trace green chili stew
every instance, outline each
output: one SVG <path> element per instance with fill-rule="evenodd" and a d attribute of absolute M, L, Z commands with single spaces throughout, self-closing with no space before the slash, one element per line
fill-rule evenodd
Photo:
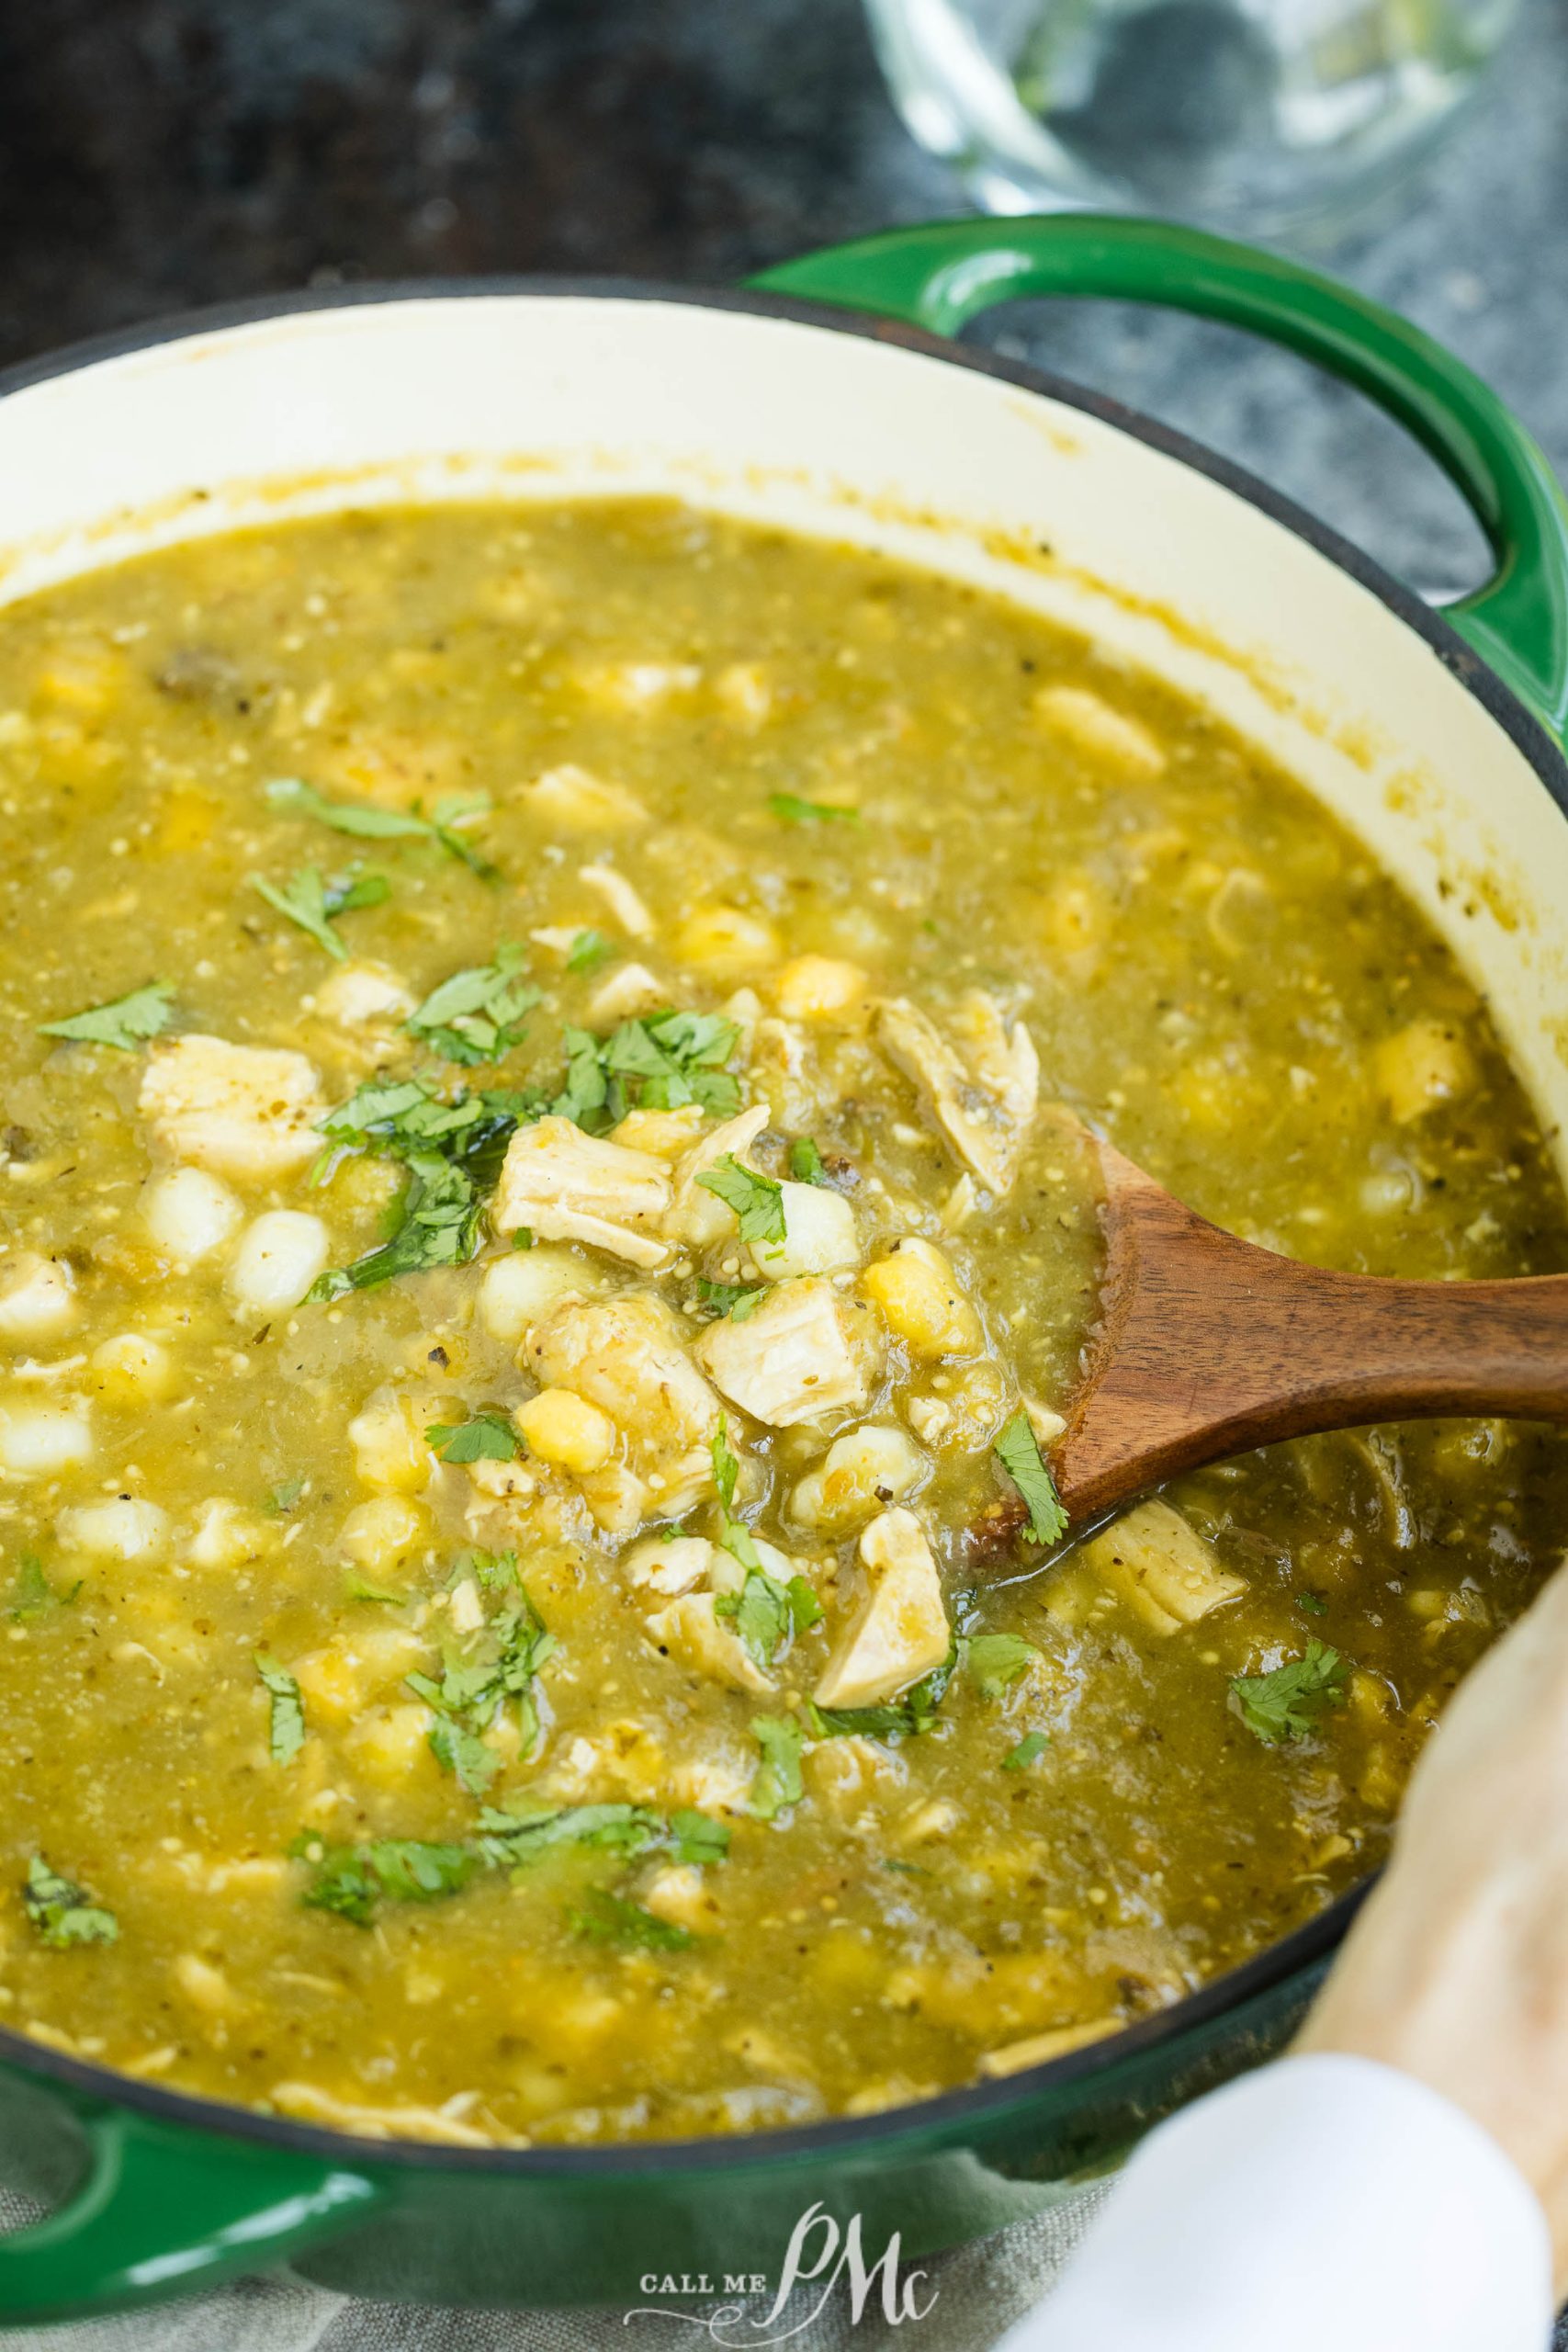
<path fill-rule="evenodd" d="M 1453 1683 L 1544 1576 L 1568 1498 L 1562 1441 L 1539 1428 L 1469 1422 L 1318 1437 L 1191 1476 L 1100 1529 L 1066 1530 L 1044 1461 L 1096 1307 L 1094 1170 L 1051 1105 L 1084 1113 L 1205 1215 L 1272 1248 L 1329 1265 L 1427 1277 L 1531 1274 L 1568 1265 L 1563 1201 L 1535 1118 L 1471 985 L 1360 846 L 1214 718 L 1020 609 L 882 560 L 656 503 L 597 503 L 361 513 L 182 546 L 35 596 L 0 618 L 0 1758 L 6 1779 L 0 2018 L 39 2041 L 139 2076 L 355 2131 L 512 2145 L 728 2132 L 885 2108 L 1075 2047 L 1165 2005 L 1307 1918 L 1378 1860 L 1411 1762 Z"/>

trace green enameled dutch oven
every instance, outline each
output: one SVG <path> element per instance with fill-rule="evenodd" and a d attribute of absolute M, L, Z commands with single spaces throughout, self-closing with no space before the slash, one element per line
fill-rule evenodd
<path fill-rule="evenodd" d="M 1063 216 L 907 229 L 776 270 L 742 293 L 547 280 L 355 288 L 254 303 L 82 347 L 0 380 L 6 598 L 120 555 L 251 520 L 389 498 L 655 492 L 884 550 L 1018 597 L 1210 702 L 1296 775 L 1393 871 L 1485 992 L 1551 1135 L 1568 1113 L 1568 783 L 1560 745 L 1568 709 L 1568 521 L 1540 453 L 1478 380 L 1412 326 L 1280 260 L 1173 227 Z M 810 2204 L 919 2254 L 1039 2211 L 1182 2101 L 1279 2048 L 1303 2012 L 1355 1905 L 1351 1895 L 1248 1964 L 1114 2038 L 1039 2067 L 899 2111 L 737 2139 L 624 2148 L 489 2150 L 356 2141 L 126 2080 L 14 2032 L 0 2032 L 0 2133 L 56 2205 L 49 2219 L 0 2239 L 0 2321 L 64 2317 L 145 2302 L 287 2260 L 314 2281 L 378 2298 L 493 2304 L 637 2301 L 644 2274 L 776 2273 L 791 2230 Z M 1471 502 L 1495 552 L 1492 582 L 1444 617 L 1258 481 L 1115 403 L 942 340 L 989 304 L 1022 294 L 1098 295 L 1174 305 L 1268 335 L 1369 393 L 1423 441 Z"/>

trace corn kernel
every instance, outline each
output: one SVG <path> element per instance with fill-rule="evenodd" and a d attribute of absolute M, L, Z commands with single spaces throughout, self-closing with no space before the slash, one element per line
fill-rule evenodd
<path fill-rule="evenodd" d="M 581 1476 L 604 1468 L 615 1453 L 616 1439 L 615 1424 L 596 1407 L 566 1389 L 546 1389 L 515 1409 L 513 1418 L 532 1456 Z"/>
<path fill-rule="evenodd" d="M 774 977 L 773 990 L 779 1010 L 786 1018 L 806 1019 L 829 1018 L 852 1010 L 863 1000 L 870 983 L 863 967 L 848 961 L 807 954 L 784 964 Z"/>
<path fill-rule="evenodd" d="M 921 1358 L 976 1352 L 983 1343 L 978 1316 L 959 1291 L 951 1263 L 934 1246 L 917 1236 L 902 1240 L 889 1255 L 868 1267 L 862 1278 L 862 1288 L 881 1311 L 889 1327 Z"/>

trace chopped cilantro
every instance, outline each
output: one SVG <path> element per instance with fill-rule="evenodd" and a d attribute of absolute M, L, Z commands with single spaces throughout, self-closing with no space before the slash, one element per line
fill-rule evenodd
<path fill-rule="evenodd" d="M 164 1032 L 173 1017 L 171 1003 L 175 991 L 171 984 L 155 981 L 118 999 L 53 1023 L 39 1024 L 39 1034 L 72 1041 L 98 1044 L 124 1051 L 135 1051 L 140 1044 Z"/>
<path fill-rule="evenodd" d="M 292 1762 L 304 1746 L 306 1726 L 303 1704 L 298 1679 L 269 1655 L 255 1654 L 254 1666 L 269 1698 L 269 1750 L 273 1761 L 283 1766 Z"/>
<path fill-rule="evenodd" d="M 313 1864 L 315 1874 L 301 1898 L 305 1906 L 327 1910 L 368 1928 L 378 1899 L 429 1901 L 457 1894 L 481 1865 L 481 1858 L 472 1847 L 412 1840 L 381 1840 L 357 1847 L 327 1847 L 309 1836 L 296 1841 L 288 1852 Z"/>
<path fill-rule="evenodd" d="M 345 1573 L 344 1590 L 345 1599 L 363 1602 L 399 1606 L 407 1605 L 409 1595 L 375 1586 L 353 1570 Z"/>
<path fill-rule="evenodd" d="M 537 1673 L 558 1647 L 522 1585 L 513 1554 L 491 1555 L 470 1555 L 470 1569 L 483 1590 L 509 1594 L 502 1606 L 468 1643 L 447 1652 L 440 1679 L 418 1671 L 404 1678 L 410 1689 L 429 1705 L 436 1718 L 426 1736 L 434 1755 L 470 1794 L 482 1795 L 499 1767 L 499 1758 L 481 1738 L 509 1706 L 514 1708 L 525 1756 L 538 1744 L 540 1724 L 533 1685 Z"/>
<path fill-rule="evenodd" d="M 765 1669 L 784 1652 L 795 1636 L 820 1621 L 823 1612 L 810 1584 L 799 1575 L 782 1584 L 760 1566 L 749 1532 L 732 1521 L 725 1527 L 724 1544 L 749 1570 L 739 1592 L 720 1596 L 715 1602 L 715 1614 L 734 1620 L 738 1635 L 752 1661 Z M 743 1548 L 730 1539 L 743 1538 Z"/>
<path fill-rule="evenodd" d="M 1232 1702 L 1243 1723 L 1262 1741 L 1270 1745 L 1311 1735 L 1325 1712 L 1344 1702 L 1347 1665 L 1337 1650 L 1313 1638 L 1303 1656 L 1260 1676 L 1232 1678 L 1229 1686 Z"/>
<path fill-rule="evenodd" d="M 699 1173 L 695 1182 L 728 1205 L 739 1217 L 740 1238 L 745 1243 L 767 1243 L 776 1250 L 783 1247 L 787 1238 L 783 1193 L 779 1182 L 741 1165 L 733 1153 L 725 1155 L 716 1166 Z"/>
<path fill-rule="evenodd" d="M 48 1946 L 60 1951 L 85 1943 L 115 1941 L 119 1931 L 114 1914 L 95 1902 L 86 1890 L 54 1872 L 40 1855 L 33 1855 L 28 1862 L 23 1891 L 24 1906 L 28 1920 Z"/>
<path fill-rule="evenodd" d="M 1010 1418 L 997 1439 L 992 1451 L 1023 1498 L 1031 1516 L 1025 1540 L 1041 1545 L 1055 1544 L 1066 1532 L 1068 1522 L 1050 1472 L 1043 1460 L 1027 1412 L 1021 1406 Z"/>
<path fill-rule="evenodd" d="M 367 803 L 333 802 L 299 778 L 280 778 L 265 786 L 265 797 L 273 807 L 315 820 L 342 833 L 367 839 L 420 838 L 431 841 L 485 879 L 496 879 L 498 869 L 471 847 L 457 828 L 489 812 L 491 802 L 486 793 L 452 796 L 437 803 L 428 818 L 414 810 L 390 810 Z"/>
<path fill-rule="evenodd" d="M 809 1706 L 810 1725 L 817 1737 L 859 1735 L 893 1742 L 928 1733 L 935 1724 L 959 1657 L 956 1643 L 944 1662 L 894 1702 L 879 1706 L 833 1710 Z"/>
<path fill-rule="evenodd" d="M 682 1808 L 671 1815 L 670 1824 L 674 1859 L 680 1863 L 703 1865 L 718 1862 L 727 1858 L 730 1843 L 730 1832 L 728 1826 L 695 1809 Z"/>
<path fill-rule="evenodd" d="M 782 821 L 801 825 L 834 821 L 856 824 L 861 822 L 860 809 L 844 805 L 816 802 L 792 794 L 780 792 L 769 796 L 767 805 L 770 813 Z"/>
<path fill-rule="evenodd" d="M 721 1413 L 710 1441 L 709 1451 L 715 1482 L 722 1506 L 727 1514 L 732 1510 L 740 1464 L 728 1444 L 728 1418 Z"/>
<path fill-rule="evenodd" d="M 409 1176 L 391 1238 L 349 1265 L 322 1274 L 309 1295 L 312 1301 L 328 1301 L 406 1273 L 468 1262 L 483 1244 L 485 1207 L 515 1127 L 543 1109 L 543 1098 L 514 1090 L 491 1090 L 445 1102 L 418 1080 L 372 1080 L 320 1122 L 330 1145 L 314 1174 L 323 1182 L 343 1157 L 370 1152 L 402 1163 Z"/>
<path fill-rule="evenodd" d="M 289 1853 L 312 1864 L 315 1873 L 302 1898 L 307 1906 L 332 1910 L 361 1926 L 370 1925 L 378 1900 L 427 1900 L 457 1892 L 481 1871 L 517 1874 L 536 1867 L 547 1855 L 573 1847 L 604 1851 L 625 1860 L 655 1851 L 669 1851 L 678 1861 L 706 1865 L 720 1862 L 728 1852 L 728 1826 L 695 1810 L 681 1810 L 668 1818 L 647 1805 L 611 1804 L 480 1811 L 473 1838 L 439 1845 L 395 1839 L 355 1848 L 328 1848 L 309 1834 L 294 1842 Z"/>
<path fill-rule="evenodd" d="M 1317 1593 L 1303 1590 L 1296 1595 L 1297 1605 L 1310 1615 L 1320 1616 L 1327 1614 L 1327 1602 Z"/>
<path fill-rule="evenodd" d="M 1037 1648 L 1019 1635 L 1001 1633 L 968 1635 L 960 1645 L 963 1668 L 985 1699 L 998 1700 L 1041 1655 Z"/>
<path fill-rule="evenodd" d="M 746 1321 L 767 1295 L 767 1285 L 749 1286 L 721 1283 L 699 1278 L 696 1285 L 698 1300 L 710 1309 L 716 1317 L 726 1317 L 738 1324 Z"/>
<path fill-rule="evenodd" d="M 571 974 L 589 974 L 617 953 L 614 944 L 596 930 L 589 928 L 579 932 L 567 956 L 565 969 Z"/>
<path fill-rule="evenodd" d="M 268 1516 L 276 1517 L 286 1516 L 293 1510 L 302 1497 L 306 1484 L 304 1476 L 297 1476 L 281 1483 L 269 1493 L 262 1507 Z"/>
<path fill-rule="evenodd" d="M 806 1733 L 800 1724 L 792 1718 L 758 1717 L 751 1720 L 750 1728 L 761 1752 L 761 1761 L 752 1781 L 748 1808 L 754 1818 L 773 1822 L 782 1811 L 800 1801 L 805 1793 L 801 1759 Z"/>
<path fill-rule="evenodd" d="M 1033 1731 L 1021 1737 L 1002 1760 L 1001 1770 L 1016 1772 L 1025 1770 L 1037 1760 L 1050 1744 L 1049 1736 L 1042 1731 Z"/>
<path fill-rule="evenodd" d="M 665 1920 L 626 1898 L 596 1888 L 588 1893 L 583 1905 L 568 1914 L 572 1931 L 582 1939 L 634 1949 L 673 1951 L 690 1949 L 695 1939 L 690 1930 Z"/>
<path fill-rule="evenodd" d="M 807 1135 L 792 1140 L 788 1156 L 788 1166 L 791 1178 L 798 1182 L 817 1185 L 826 1185 L 827 1178 L 823 1157 L 815 1140 Z"/>
<path fill-rule="evenodd" d="M 525 958 L 523 949 L 503 942 L 491 964 L 458 970 L 430 993 L 405 1023 L 411 1034 L 449 1061 L 470 1066 L 500 1060 L 524 1039 L 527 1030 L 524 1016 L 540 1001 L 540 989 L 516 978 Z"/>
<path fill-rule="evenodd" d="M 71 1605 L 82 1590 L 84 1580 L 79 1578 L 68 1590 L 59 1590 L 49 1582 L 39 1560 L 35 1555 L 26 1554 L 19 1560 L 17 1578 L 8 1613 L 13 1621 L 25 1623 L 46 1614 L 52 1607 Z"/>
<path fill-rule="evenodd" d="M 498 1410 L 480 1411 L 462 1423 L 430 1425 L 424 1432 L 427 1442 L 441 1459 L 453 1464 L 465 1464 L 481 1460 L 510 1461 L 522 1452 L 520 1438 L 508 1417 Z"/>
<path fill-rule="evenodd" d="M 927 1878 L 932 1873 L 926 1867 L 907 1860 L 892 1858 L 884 1858 L 879 1866 L 887 1872 Z"/>
<path fill-rule="evenodd" d="M 355 872 L 325 880 L 316 866 L 302 867 L 287 885 L 277 886 L 256 875 L 250 876 L 251 887 L 279 913 L 309 935 L 337 961 L 346 960 L 347 949 L 331 926 L 333 916 L 383 902 L 389 894 L 389 884 L 383 876 Z"/>

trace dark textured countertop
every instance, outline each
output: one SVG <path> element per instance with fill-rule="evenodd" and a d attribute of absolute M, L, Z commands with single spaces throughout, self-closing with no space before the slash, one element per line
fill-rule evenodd
<path fill-rule="evenodd" d="M 220 299 L 335 278 L 523 270 L 612 271 L 715 283 L 835 237 L 964 208 L 954 182 L 913 149 L 886 102 L 855 0 L 56 0 L 0 21 L 0 362 L 117 325 Z M 1568 0 L 1527 0 L 1524 22 L 1491 87 L 1450 143 L 1380 222 L 1320 257 L 1446 339 L 1511 400 L 1568 474 Z M 1163 414 L 1280 482 L 1424 587 L 1450 590 L 1480 573 L 1482 543 L 1451 492 L 1391 426 L 1294 363 L 1191 322 L 1143 312 L 1037 307 L 989 323 L 1010 347 Z"/>

